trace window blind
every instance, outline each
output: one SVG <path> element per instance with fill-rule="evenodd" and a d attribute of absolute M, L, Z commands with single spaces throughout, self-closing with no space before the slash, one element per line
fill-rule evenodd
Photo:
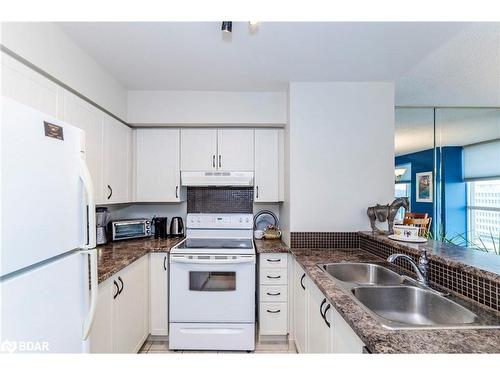
<path fill-rule="evenodd" d="M 496 139 L 496 140 L 464 146 L 464 176 L 467 181 L 486 179 L 500 178 L 500 139 Z"/>

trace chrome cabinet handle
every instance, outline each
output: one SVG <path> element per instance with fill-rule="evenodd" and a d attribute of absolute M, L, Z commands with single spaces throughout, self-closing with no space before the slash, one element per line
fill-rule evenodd
<path fill-rule="evenodd" d="M 165 271 L 167 270 L 166 265 L 166 261 L 167 257 L 165 256 L 164 258 L 163 267 Z"/>
<path fill-rule="evenodd" d="M 178 198 L 179 198 L 178 193 L 178 186 L 176 186 L 175 193 L 175 197 Z"/>
<path fill-rule="evenodd" d="M 326 298 L 324 298 L 320 306 L 319 311 L 320 309 L 320 314 L 323 318 L 324 320 L 325 318 L 325 316 L 322 309 L 323 309 L 323 306 L 326 302 L 327 301 Z"/>
<path fill-rule="evenodd" d="M 109 184 L 107 185 L 109 192 L 109 194 L 107 198 L 109 200 L 111 197 L 113 193 L 113 191 L 110 185 Z"/>
<path fill-rule="evenodd" d="M 327 321 L 326 316 L 327 311 L 330 309 L 331 305 L 329 303 L 326 307 L 324 312 L 323 315 L 324 322 L 326 323 L 327 327 L 330 327 L 330 322 Z"/>
<path fill-rule="evenodd" d="M 300 280 L 300 284 L 304 291 L 306 289 L 303 283 L 304 277 L 305 279 L 306 274 L 304 273 Z"/>
<path fill-rule="evenodd" d="M 221 156 L 219 153 L 219 168 L 222 167 L 221 162 Z"/>
<path fill-rule="evenodd" d="M 116 287 L 116 292 L 113 297 L 113 299 L 117 299 L 116 298 L 119 294 L 120 289 L 118 284 L 115 279 L 113 282 Z"/>
<path fill-rule="evenodd" d="M 282 294 L 279 292 L 275 293 L 271 293 L 267 292 L 267 295 L 272 296 L 278 296 Z"/>
<path fill-rule="evenodd" d="M 278 313 L 282 310 L 277 309 L 279 310 L 271 310 L 267 309 L 267 312 L 270 313 Z"/>
<path fill-rule="evenodd" d="M 118 277 L 118 279 L 120 282 L 122 286 L 118 293 L 119 294 L 121 294 L 124 288 L 124 283 L 122 279 L 120 278 L 122 277 Z"/>
<path fill-rule="evenodd" d="M 278 279 L 282 277 L 280 276 L 269 276 L 268 274 L 267 278 L 272 279 Z"/>
<path fill-rule="evenodd" d="M 217 167 L 216 166 L 215 163 L 215 159 L 216 157 L 217 156 L 213 155 L 213 161 L 212 159 L 213 168 Z"/>
<path fill-rule="evenodd" d="M 259 198 L 259 186 L 256 186 L 256 198 Z"/>
<path fill-rule="evenodd" d="M 267 259 L 268 262 L 279 262 L 282 260 L 280 259 Z"/>

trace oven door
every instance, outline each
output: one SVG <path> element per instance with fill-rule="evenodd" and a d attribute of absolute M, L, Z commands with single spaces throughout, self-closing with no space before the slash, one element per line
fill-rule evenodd
<path fill-rule="evenodd" d="M 249 323 L 255 321 L 255 255 L 182 255 L 176 254 L 170 256 L 170 322 L 244 322 Z"/>

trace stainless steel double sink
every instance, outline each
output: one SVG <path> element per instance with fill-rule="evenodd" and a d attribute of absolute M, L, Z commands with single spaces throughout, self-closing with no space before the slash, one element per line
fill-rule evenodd
<path fill-rule="evenodd" d="M 369 263 L 330 263 L 317 265 L 342 288 L 351 293 L 355 300 L 377 320 L 385 327 L 391 329 L 409 329 L 496 328 L 491 326 L 485 326 L 474 312 L 445 297 L 440 293 L 422 285 L 407 276 L 403 276 L 383 266 Z"/>

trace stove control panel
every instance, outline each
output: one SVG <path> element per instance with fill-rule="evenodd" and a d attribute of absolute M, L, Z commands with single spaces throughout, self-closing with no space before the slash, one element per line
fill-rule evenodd
<path fill-rule="evenodd" d="M 192 229 L 253 229 L 253 214 L 187 214 L 187 229 Z"/>

